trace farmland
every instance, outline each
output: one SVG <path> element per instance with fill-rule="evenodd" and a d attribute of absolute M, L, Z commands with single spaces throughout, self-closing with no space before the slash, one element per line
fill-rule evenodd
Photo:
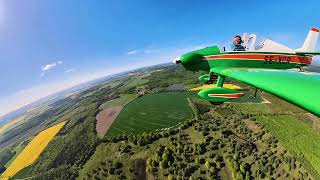
<path fill-rule="evenodd" d="M 103 109 L 112 107 L 117 106 L 122 106 L 126 104 L 128 102 L 132 100 L 138 96 L 134 94 L 121 94 L 120 97 L 112 100 L 108 101 L 100 106 L 99 109 Z"/>
<path fill-rule="evenodd" d="M 254 88 L 227 78 L 226 83 L 241 87 L 239 91 L 244 92 L 247 96 L 219 106 L 213 106 L 208 102 L 197 97 L 197 91 L 186 91 L 192 88 L 202 86 L 196 79 L 202 72 L 190 73 L 179 66 L 171 65 L 159 67 L 148 68 L 141 71 L 120 75 L 113 79 L 104 80 L 89 88 L 77 92 L 77 96 L 69 97 L 50 104 L 46 110 L 36 116 L 33 120 L 43 126 L 49 126 L 66 120 L 64 126 L 48 145 L 34 163 L 18 172 L 13 178 L 18 179 L 28 178 L 43 179 L 141 179 L 185 179 L 191 177 L 195 179 L 298 179 L 319 179 L 318 167 L 320 163 L 313 156 L 318 157 L 318 132 L 320 128 L 319 118 L 315 117 L 296 107 L 272 95 L 259 91 L 255 99 L 254 94 Z M 21 142 L 8 147 L 0 152 L 1 163 L 5 165 L 1 170 L 6 168 L 23 147 Z M 101 130 L 107 130 L 108 126 L 97 130 L 98 114 L 105 112 L 104 117 L 115 117 L 114 109 L 119 110 L 123 108 L 112 125 L 110 120 L 105 125 L 111 126 L 102 138 L 103 133 L 96 135 Z"/>
<path fill-rule="evenodd" d="M 257 122 L 265 126 L 267 130 L 276 136 L 290 152 L 294 153 L 301 160 L 305 159 L 306 164 L 310 164 L 320 175 L 320 135 L 319 131 L 312 129 L 305 123 L 292 116 L 288 115 L 280 115 L 271 117 L 265 116 L 261 116 L 257 118 Z"/>
<path fill-rule="evenodd" d="M 107 133 L 108 136 L 113 136 L 125 133 L 136 134 L 169 127 L 177 124 L 183 120 L 190 118 L 192 114 L 188 104 L 187 97 L 194 95 L 194 93 L 190 92 L 186 92 L 172 93 L 168 92 L 166 93 L 162 93 L 147 95 L 139 98 L 131 102 L 124 108 L 111 127 Z"/>
<path fill-rule="evenodd" d="M 122 107 L 120 106 L 117 106 L 113 107 L 107 108 L 99 112 L 96 117 L 97 121 L 96 126 L 96 130 L 99 137 L 103 137 L 104 136 L 106 132 L 112 124 L 113 122 L 116 118 L 122 109 Z"/>
<path fill-rule="evenodd" d="M 41 132 L 30 142 L 16 158 L 7 169 L 1 176 L 1 178 L 7 179 L 13 176 L 22 169 L 28 166 L 34 162 L 46 147 L 52 138 L 58 133 L 60 129 L 64 126 L 65 122 L 62 122 Z"/>
<path fill-rule="evenodd" d="M 106 142 L 99 145 L 95 153 L 80 172 L 78 179 L 123 179 L 127 178 L 144 179 L 186 179 L 190 177 L 194 179 L 276 179 L 282 177 L 286 179 L 314 179 L 293 155 L 287 152 L 272 134 L 263 131 L 262 126 L 251 120 L 242 120 L 247 118 L 240 113 L 234 112 L 232 104 L 214 108 L 210 111 L 205 113 L 200 113 L 200 121 L 190 120 L 185 121 L 177 127 L 168 129 L 163 132 L 157 132 L 145 133 L 141 135 Z M 221 115 L 220 112 L 229 112 L 228 115 Z"/>

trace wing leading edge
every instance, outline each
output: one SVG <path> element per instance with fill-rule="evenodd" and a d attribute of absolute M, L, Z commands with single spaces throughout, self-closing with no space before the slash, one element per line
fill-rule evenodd
<path fill-rule="evenodd" d="M 320 73 L 303 72 L 299 72 L 284 70 L 259 69 L 257 68 L 253 69 L 245 68 L 213 68 L 209 71 L 235 79 L 270 93 L 277 96 L 306 110 L 320 117 Z"/>

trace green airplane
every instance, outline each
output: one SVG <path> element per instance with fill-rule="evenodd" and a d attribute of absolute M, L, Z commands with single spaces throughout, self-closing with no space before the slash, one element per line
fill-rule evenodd
<path fill-rule="evenodd" d="M 217 46 L 213 46 L 189 52 L 174 60 L 176 64 L 181 64 L 187 69 L 193 71 L 198 71 L 200 70 L 209 72 L 197 78 L 203 83 L 212 83 L 216 80 L 216 87 L 202 90 L 198 94 L 200 97 L 209 101 L 213 104 L 220 104 L 231 99 L 239 98 L 245 95 L 243 92 L 232 89 L 224 88 L 223 86 L 226 76 L 255 87 L 264 91 L 270 93 L 298 106 L 320 117 L 320 74 L 312 72 L 303 72 L 302 67 L 313 65 L 312 57 L 316 55 L 320 55 L 320 52 L 315 51 L 317 41 L 319 34 L 319 29 L 315 28 L 311 28 L 302 47 L 295 50 L 273 41 L 269 39 L 263 39 L 259 41 L 258 37 L 254 33 L 249 36 L 245 34 L 242 36 L 244 51 L 226 51 L 221 49 Z"/>

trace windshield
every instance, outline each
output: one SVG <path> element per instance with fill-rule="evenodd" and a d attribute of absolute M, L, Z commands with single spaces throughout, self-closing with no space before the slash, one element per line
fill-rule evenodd
<path fill-rule="evenodd" d="M 254 34 L 243 33 L 242 38 L 243 42 L 241 45 L 244 47 L 245 51 L 259 51 L 266 52 L 271 51 L 278 52 L 290 52 L 293 50 L 281 44 L 264 37 L 260 35 Z M 232 41 L 227 41 L 221 45 L 221 51 L 227 51 L 225 52 L 235 51 L 235 46 Z"/>
<path fill-rule="evenodd" d="M 243 41 L 242 45 L 245 49 L 245 51 L 255 51 L 261 49 L 264 45 L 265 40 L 266 42 L 266 38 L 262 36 L 254 34 L 243 33 L 242 37 L 241 35 Z M 232 40 L 231 39 L 221 44 L 222 46 L 221 51 L 226 51 L 226 52 L 230 51 L 234 51 L 235 47 Z"/>

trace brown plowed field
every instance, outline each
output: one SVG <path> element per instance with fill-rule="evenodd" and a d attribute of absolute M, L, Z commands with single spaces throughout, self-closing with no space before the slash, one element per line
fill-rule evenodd
<path fill-rule="evenodd" d="M 97 122 L 96 126 L 96 130 L 98 134 L 99 137 L 103 137 L 107 131 L 111 126 L 113 122 L 121 111 L 122 110 L 122 106 L 114 106 L 116 107 L 107 108 L 98 113 L 96 117 Z"/>

